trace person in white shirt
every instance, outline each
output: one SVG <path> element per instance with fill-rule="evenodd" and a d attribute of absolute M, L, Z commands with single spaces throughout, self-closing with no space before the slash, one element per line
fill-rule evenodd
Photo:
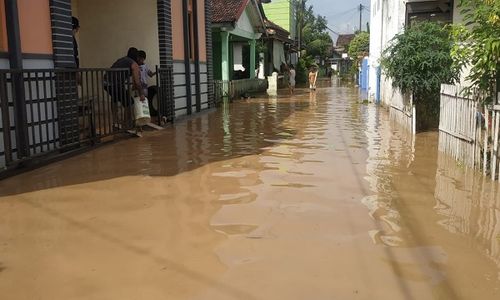
<path fill-rule="evenodd" d="M 138 62 L 140 69 L 140 79 L 143 91 L 144 91 L 144 94 L 147 98 L 148 94 L 148 78 L 154 77 L 156 74 L 156 72 L 151 71 L 145 63 L 146 57 L 146 52 L 142 50 L 141 49 L 138 53 Z"/>
<path fill-rule="evenodd" d="M 295 88 L 296 84 L 296 72 L 293 65 L 291 65 L 289 69 L 289 82 L 290 94 L 293 95 L 294 93 Z"/>

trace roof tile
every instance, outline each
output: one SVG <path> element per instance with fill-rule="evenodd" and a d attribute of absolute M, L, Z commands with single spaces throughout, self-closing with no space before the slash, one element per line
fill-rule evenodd
<path fill-rule="evenodd" d="M 239 18 L 244 9 L 248 3 L 248 0 L 211 0 L 212 18 L 212 23 L 225 23 L 236 22 Z"/>

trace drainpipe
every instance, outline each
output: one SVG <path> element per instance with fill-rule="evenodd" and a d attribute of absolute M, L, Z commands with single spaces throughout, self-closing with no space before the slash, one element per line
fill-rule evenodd
<path fill-rule="evenodd" d="M 13 89 L 14 87 L 13 94 L 15 121 L 16 145 L 17 147 L 18 159 L 29 156 L 29 145 L 27 120 L 23 74 L 21 73 L 13 73 L 12 75 Z M 8 42 L 9 60 L 11 69 L 21 70 L 23 67 L 23 63 L 21 45 L 19 20 L 17 0 L 5 0 L 5 7 L 7 34 Z"/>

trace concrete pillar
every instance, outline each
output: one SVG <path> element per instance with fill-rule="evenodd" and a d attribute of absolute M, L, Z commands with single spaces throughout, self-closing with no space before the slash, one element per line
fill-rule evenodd
<path fill-rule="evenodd" d="M 230 74 L 229 65 L 230 60 L 229 53 L 230 55 L 229 46 L 229 32 L 223 31 L 221 33 L 221 64 L 221 70 L 222 78 L 220 78 L 224 81 L 228 81 L 230 80 L 229 75 Z"/>
<path fill-rule="evenodd" d="M 272 76 L 268 76 L 268 85 L 267 94 L 270 96 L 277 96 L 278 90 L 278 73 L 273 71 Z"/>
<path fill-rule="evenodd" d="M 253 39 L 249 41 L 250 47 L 250 79 L 254 79 L 255 77 L 255 73 L 256 59 L 255 61 L 256 55 L 256 41 L 257 40 Z"/>

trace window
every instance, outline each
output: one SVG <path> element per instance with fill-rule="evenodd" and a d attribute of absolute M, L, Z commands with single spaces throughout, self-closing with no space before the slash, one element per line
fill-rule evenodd
<path fill-rule="evenodd" d="M 413 2 L 407 3 L 406 12 L 406 22 L 407 26 L 410 26 L 416 22 L 423 21 L 430 21 L 448 23 L 452 23 L 453 13 L 453 9 L 452 2 L 448 0 L 440 2 L 436 1 L 418 2 Z"/>

